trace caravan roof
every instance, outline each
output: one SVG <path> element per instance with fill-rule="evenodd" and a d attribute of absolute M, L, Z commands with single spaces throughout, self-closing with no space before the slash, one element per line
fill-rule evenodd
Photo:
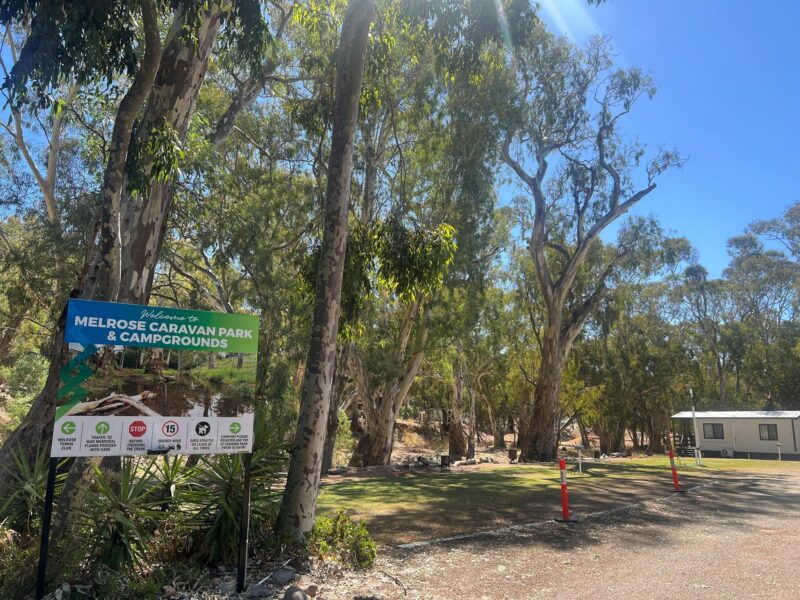
<path fill-rule="evenodd" d="M 694 415 L 698 418 L 722 418 L 777 419 L 788 418 L 791 419 L 796 419 L 800 418 L 800 411 L 703 411 L 696 411 Z M 692 411 L 682 411 L 672 416 L 672 418 L 681 419 L 689 419 L 693 416 Z"/>

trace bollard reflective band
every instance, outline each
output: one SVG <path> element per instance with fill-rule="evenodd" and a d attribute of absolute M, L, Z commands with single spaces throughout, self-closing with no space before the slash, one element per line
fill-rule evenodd
<path fill-rule="evenodd" d="M 668 450 L 668 455 L 670 459 L 671 468 L 674 488 L 676 492 L 680 492 L 680 486 L 676 468 L 675 463 L 673 450 L 671 449 Z"/>
<path fill-rule="evenodd" d="M 560 471 L 561 486 L 562 514 L 563 521 L 568 522 L 569 520 L 569 513 L 568 498 L 566 474 L 566 463 L 564 459 L 560 459 L 559 465 Z"/>

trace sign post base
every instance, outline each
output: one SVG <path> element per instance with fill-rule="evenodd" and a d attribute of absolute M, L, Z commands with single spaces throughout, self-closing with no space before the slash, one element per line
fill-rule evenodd
<path fill-rule="evenodd" d="M 49 540 L 50 529 L 52 518 L 52 512 L 55 483 L 58 463 L 58 459 L 51 457 L 49 460 L 49 465 L 44 508 L 42 518 L 42 527 L 38 565 L 35 593 L 35 600 L 43 600 L 45 593 L 46 575 L 48 558 Z"/>

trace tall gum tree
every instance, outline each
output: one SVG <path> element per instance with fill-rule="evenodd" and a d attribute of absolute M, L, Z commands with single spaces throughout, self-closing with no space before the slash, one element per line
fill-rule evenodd
<path fill-rule="evenodd" d="M 619 121 L 642 96 L 652 96 L 655 90 L 651 79 L 637 70 L 613 70 L 606 41 L 595 38 L 583 52 L 564 39 L 557 39 L 542 28 L 529 42 L 516 48 L 513 65 L 516 105 L 506 123 L 506 132 L 500 155 L 533 203 L 531 229 L 528 248 L 545 311 L 539 334 L 541 354 L 533 402 L 520 444 L 522 460 L 550 460 L 556 456 L 559 396 L 567 357 L 589 314 L 605 292 L 609 278 L 628 257 L 641 235 L 634 230 L 619 238 L 618 245 L 595 280 L 593 288 L 576 297 L 573 288 L 602 232 L 656 188 L 655 178 L 666 169 L 681 162 L 675 152 L 661 152 L 642 168 L 643 150 L 637 144 L 626 145 L 616 131 Z M 634 186 L 633 175 L 643 170 L 647 182 L 641 189 Z M 548 178 L 551 162 L 555 167 Z"/>
<path fill-rule="evenodd" d="M 345 254 L 348 234 L 348 217 L 354 140 L 369 31 L 374 14 L 374 0 L 350 0 L 345 15 L 338 49 L 332 135 L 324 213 L 324 228 L 317 276 L 311 336 L 302 389 L 300 409 L 285 490 L 276 525 L 277 533 L 300 544 L 314 524 L 335 358 Z"/>
<path fill-rule="evenodd" d="M 17 61 L 3 85 L 12 92 L 12 104 L 47 105 L 49 89 L 68 76 L 78 84 L 117 79 L 122 73 L 134 75 L 130 87 L 116 111 L 114 140 L 106 166 L 101 192 L 104 202 L 101 226 L 102 237 L 71 294 L 76 297 L 138 303 L 147 303 L 170 209 L 177 160 L 217 36 L 225 20 L 236 38 L 236 31 L 252 34 L 238 36 L 251 42 L 253 52 L 265 44 L 257 43 L 266 26 L 257 19 L 241 20 L 255 4 L 253 0 L 241 0 L 224 6 L 218 2 L 199 8 L 193 2 L 174 2 L 164 6 L 151 1 L 110 3 L 101 10 L 89 5 L 71 4 L 65 9 L 61 0 L 50 0 L 39 5 L 31 16 L 20 7 L 4 6 L 0 16 L 4 22 L 21 22 L 33 15 L 31 31 Z M 54 336 L 47 382 L 20 425 L 6 441 L 0 454 L 0 466 L 12 467 L 14 451 L 19 447 L 30 458 L 49 440 L 62 359 L 64 316 L 63 311 Z M 171 20 L 171 26 L 162 45 L 153 16 Z M 81 468 L 72 469 L 69 490 L 80 491 Z M 141 19 L 143 30 L 141 40 L 130 23 Z M 96 29 L 97 36 L 72 36 L 72 32 Z M 76 505 L 67 496 L 64 507 Z M 154 16 L 154 9 L 166 11 Z"/>
<path fill-rule="evenodd" d="M 361 203 L 352 210 L 362 225 L 393 221 L 403 224 L 410 236 L 442 240 L 436 229 L 446 223 L 455 226 L 458 248 L 456 255 L 434 264 L 411 264 L 417 254 L 439 255 L 421 243 L 406 258 L 402 280 L 417 279 L 413 286 L 389 286 L 388 293 L 370 294 L 364 313 L 364 334 L 342 348 L 342 368 L 337 368 L 337 378 L 347 378 L 352 384 L 335 388 L 353 390 L 346 403 L 357 441 L 351 465 L 387 464 L 391 457 L 395 423 L 432 341 L 432 331 L 452 339 L 455 327 L 441 325 L 447 311 L 436 289 L 408 295 L 397 287 L 425 287 L 434 280 L 439 288 L 446 271 L 448 287 L 456 279 L 479 281 L 481 236 L 491 215 L 493 175 L 489 175 L 493 161 L 486 158 L 496 149 L 493 105 L 483 103 L 488 98 L 495 102 L 499 96 L 485 93 L 487 63 L 503 64 L 483 52 L 485 46 L 496 48 L 501 37 L 496 6 L 485 2 L 448 1 L 432 3 L 390 3 L 382 5 L 369 50 L 356 155 L 357 173 L 363 173 L 360 183 Z M 335 411 L 330 411 L 331 433 L 336 430 Z M 399 246 L 386 252 L 399 257 L 404 252 Z M 450 264 L 459 264 L 458 274 L 450 274 Z M 457 316 L 459 329 L 468 320 Z M 519 5 L 513 15 L 527 12 Z"/>

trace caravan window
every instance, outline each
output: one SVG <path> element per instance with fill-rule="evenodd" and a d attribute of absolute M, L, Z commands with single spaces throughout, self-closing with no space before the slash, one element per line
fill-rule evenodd
<path fill-rule="evenodd" d="M 759 434 L 761 440 L 774 441 L 778 440 L 777 424 L 759 424 Z"/>
<path fill-rule="evenodd" d="M 703 435 L 705 439 L 724 439 L 724 431 L 723 424 L 717 423 L 704 423 L 703 426 Z"/>

